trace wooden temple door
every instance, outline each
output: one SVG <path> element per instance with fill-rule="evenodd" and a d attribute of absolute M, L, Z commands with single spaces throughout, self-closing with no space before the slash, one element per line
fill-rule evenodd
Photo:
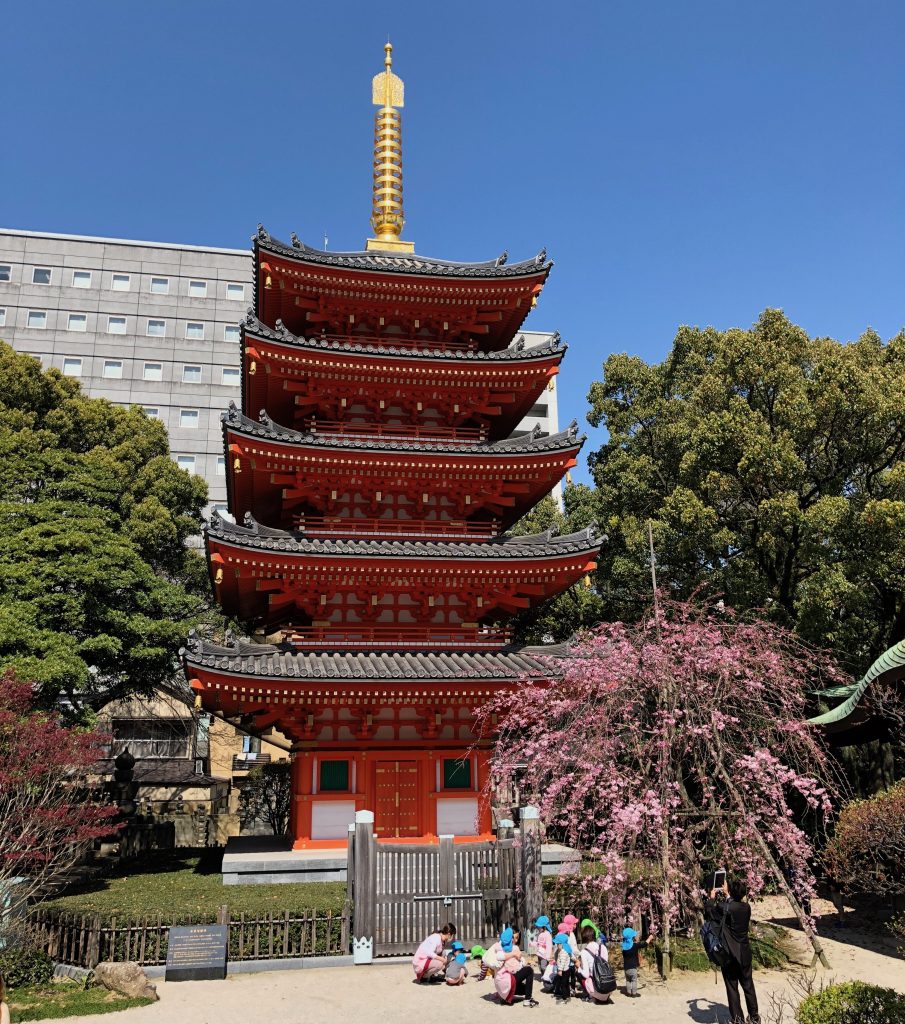
<path fill-rule="evenodd" d="M 375 835 L 381 839 L 402 838 L 413 838 L 422 834 L 419 811 L 420 797 L 417 761 L 378 761 L 375 766 Z"/>

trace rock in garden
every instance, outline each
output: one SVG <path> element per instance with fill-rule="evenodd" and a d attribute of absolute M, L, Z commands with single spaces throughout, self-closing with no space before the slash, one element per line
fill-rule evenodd
<path fill-rule="evenodd" d="M 96 983 L 110 990 L 132 998 L 143 998 L 157 1000 L 158 996 L 155 985 L 151 984 L 146 974 L 139 964 L 132 962 L 119 963 L 109 962 L 101 962 L 94 968 L 94 978 Z"/>

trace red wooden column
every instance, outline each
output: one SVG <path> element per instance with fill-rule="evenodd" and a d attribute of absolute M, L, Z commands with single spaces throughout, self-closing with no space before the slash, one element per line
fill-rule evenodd
<path fill-rule="evenodd" d="M 423 834 L 429 836 L 435 836 L 437 832 L 437 787 L 436 782 L 437 774 L 437 754 L 431 750 L 426 752 L 426 754 L 422 763 L 425 777 L 422 781 L 422 805 L 422 818 L 421 825 Z"/>
<path fill-rule="evenodd" d="M 292 767 L 292 806 L 291 829 L 294 840 L 294 848 L 302 848 L 311 839 L 311 804 L 312 766 L 313 754 L 309 751 L 297 751 L 294 756 Z"/>
<path fill-rule="evenodd" d="M 478 832 L 487 835 L 493 832 L 490 794 L 487 789 L 487 783 L 489 778 L 491 753 L 490 749 L 480 749 L 476 750 L 477 764 L 478 812 Z"/>

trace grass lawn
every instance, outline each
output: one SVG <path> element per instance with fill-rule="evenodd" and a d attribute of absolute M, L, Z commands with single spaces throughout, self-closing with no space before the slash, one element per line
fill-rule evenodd
<path fill-rule="evenodd" d="M 311 910 L 341 912 L 346 896 L 346 884 L 342 882 L 224 886 L 220 872 L 221 851 L 162 851 L 151 859 L 70 890 L 51 902 L 44 904 L 44 908 L 78 914 L 99 914 L 106 919 L 113 917 L 162 917 L 171 921 L 190 918 L 215 920 L 219 907 L 225 903 L 233 916 L 243 912 L 250 916 L 271 912 Z"/>
<path fill-rule="evenodd" d="M 83 989 L 81 985 L 69 982 L 37 986 L 28 986 L 12 990 L 8 994 L 12 1023 L 62 1018 L 82 1015 L 101 1014 L 150 1004 L 152 1000 L 125 997 L 102 988 Z"/>

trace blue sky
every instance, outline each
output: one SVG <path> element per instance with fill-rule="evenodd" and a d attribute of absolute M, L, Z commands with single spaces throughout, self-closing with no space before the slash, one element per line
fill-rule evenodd
<path fill-rule="evenodd" d="M 387 34 L 395 45 L 395 69 L 406 82 L 404 130 L 406 232 L 421 253 L 450 259 L 523 258 L 545 246 L 557 263 L 529 327 L 560 330 L 571 347 L 560 378 L 560 418 L 585 417 L 587 388 L 613 350 L 663 359 L 680 323 L 749 326 L 765 306 L 780 306 L 809 332 L 852 340 L 869 325 L 888 338 L 905 324 L 905 62 L 905 5 L 898 2 L 578 2 L 334 3 L 238 3 L 231 0 L 52 3 L 4 6 L 4 156 L 0 173 L 0 224 L 17 228 L 244 247 L 259 220 L 280 238 L 294 230 L 309 244 L 361 249 L 369 232 L 371 133 L 370 78 L 380 69 Z"/>

